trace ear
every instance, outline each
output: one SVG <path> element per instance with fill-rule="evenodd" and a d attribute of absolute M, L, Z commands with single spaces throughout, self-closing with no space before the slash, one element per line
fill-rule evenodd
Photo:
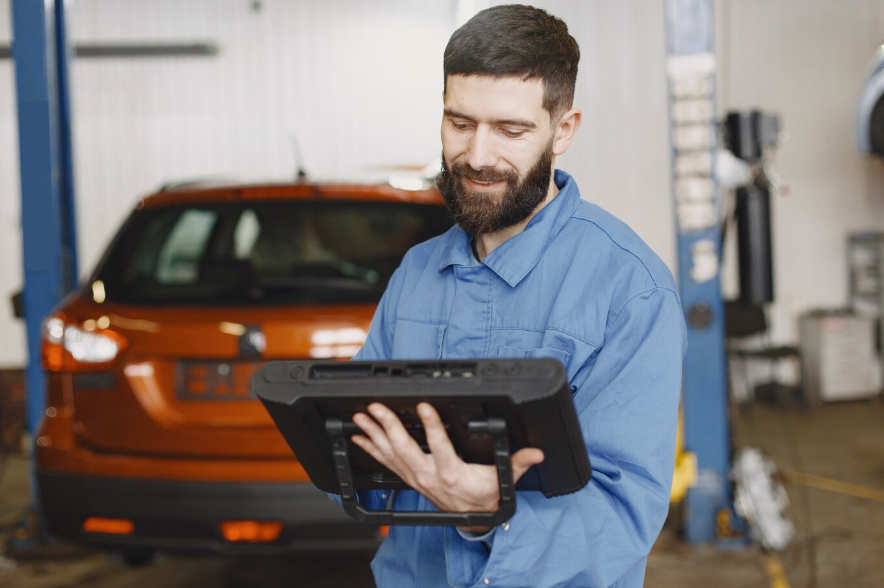
<path fill-rule="evenodd" d="M 573 108 L 562 114 L 556 125 L 553 142 L 552 149 L 555 156 L 560 156 L 568 149 L 574 136 L 582 121 L 582 110 Z"/>

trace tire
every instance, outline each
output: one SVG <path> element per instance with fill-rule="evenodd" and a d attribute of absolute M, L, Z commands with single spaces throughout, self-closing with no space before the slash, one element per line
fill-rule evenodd
<path fill-rule="evenodd" d="M 155 552 L 148 549 L 134 549 L 121 552 L 120 555 L 123 561 L 127 566 L 135 568 L 145 567 L 153 562 L 155 557 Z"/>

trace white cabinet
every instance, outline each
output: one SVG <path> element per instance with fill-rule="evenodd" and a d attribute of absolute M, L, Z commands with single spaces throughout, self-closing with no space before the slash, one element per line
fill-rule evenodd
<path fill-rule="evenodd" d="M 800 316 L 799 323 L 802 352 L 802 377 L 806 396 L 812 402 L 861 399 L 875 396 L 881 390 L 881 370 L 875 344 L 876 321 L 872 318 L 859 316 L 845 312 L 824 312 L 818 311 Z"/>

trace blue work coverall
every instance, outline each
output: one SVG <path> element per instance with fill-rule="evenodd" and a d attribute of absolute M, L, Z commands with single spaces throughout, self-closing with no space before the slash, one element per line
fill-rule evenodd
<path fill-rule="evenodd" d="M 525 230 L 493 250 L 481 263 L 473 255 L 470 236 L 457 227 L 410 250 L 392 277 L 373 319 L 365 344 L 354 360 L 451 358 L 552 357 L 564 363 L 592 468 L 592 481 L 577 493 L 548 499 L 540 492 L 517 492 L 517 510 L 509 522 L 478 538 L 451 527 L 393 526 L 371 565 L 379 587 L 412 588 L 491 586 L 536 588 L 560 586 L 636 588 L 642 585 L 648 554 L 666 518 L 673 472 L 678 407 L 686 337 L 684 319 L 672 275 L 664 264 L 630 228 L 601 208 L 581 199 L 576 183 L 569 175 L 557 169 L 554 179 L 561 192 L 530 221 Z M 368 508 L 383 509 L 392 497 L 395 510 L 436 510 L 422 495 L 410 490 L 392 494 L 387 491 L 359 491 L 359 502 Z"/>

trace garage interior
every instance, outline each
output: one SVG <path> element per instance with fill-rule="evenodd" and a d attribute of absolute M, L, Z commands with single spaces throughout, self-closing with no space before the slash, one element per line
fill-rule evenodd
<path fill-rule="evenodd" d="M 884 420 L 881 307 L 884 297 L 884 111 L 877 108 L 884 86 L 877 67 L 884 54 L 884 2 L 866 0 L 838 4 L 823 0 L 671 0 L 661 1 L 543 0 L 534 4 L 563 19 L 582 50 L 575 105 L 583 109 L 585 129 L 557 164 L 580 183 L 585 197 L 629 224 L 679 279 L 686 320 L 696 336 L 686 361 L 677 471 L 669 517 L 649 557 L 645 586 L 880 587 L 884 566 Z M 380 536 L 352 547 L 282 554 L 180 553 L 166 549 L 122 553 L 50 537 L 35 514 L 34 453 L 44 438 L 33 431 L 47 412 L 47 378 L 39 359 L 43 322 L 72 288 L 88 288 L 96 302 L 105 295 L 92 277 L 125 220 L 148 201 L 207 186 L 326 180 L 378 183 L 420 192 L 438 167 L 442 52 L 451 33 L 478 11 L 500 3 L 487 0 L 334 0 L 323 2 L 276 0 L 88 0 L 44 2 L 0 0 L 0 534 L 0 585 L 9 587 L 236 586 L 373 586 L 369 563 Z M 43 87 L 52 130 L 20 132 L 23 109 L 41 88 L 15 69 L 26 62 L 29 76 L 40 77 L 30 58 L 57 77 L 58 16 L 65 22 L 66 74 Z M 362 344 L 339 328 L 322 357 L 346 359 Z M 711 84 L 703 102 L 678 92 L 696 81 Z M 682 130 L 700 120 L 711 129 L 709 144 Z M 681 180 L 699 177 L 712 189 L 693 193 Z M 710 157 L 706 174 L 690 171 L 701 151 Z M 38 162 L 41 146 L 54 154 Z"/>

